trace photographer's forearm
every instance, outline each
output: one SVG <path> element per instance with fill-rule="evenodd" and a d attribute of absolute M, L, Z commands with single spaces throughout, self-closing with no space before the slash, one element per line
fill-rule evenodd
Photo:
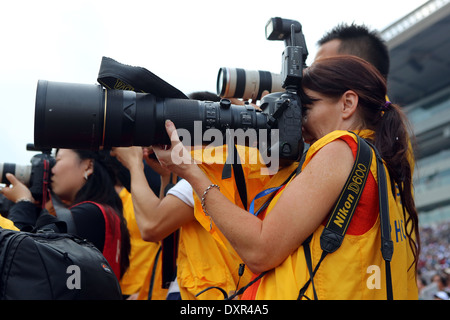
<path fill-rule="evenodd" d="M 170 182 L 171 175 L 162 175 L 160 176 L 161 178 L 160 191 L 159 198 L 162 199 L 164 198 L 165 194 L 165 190 L 167 186 Z"/>
<path fill-rule="evenodd" d="M 157 209 L 160 203 L 160 199 L 152 190 L 149 185 L 144 172 L 142 168 L 135 167 L 130 170 L 131 180 L 131 191 L 133 206 L 137 224 L 143 238 L 153 226 L 159 222 Z"/>
<path fill-rule="evenodd" d="M 161 240 L 178 229 L 182 225 L 194 219 L 193 210 L 176 197 L 171 196 L 160 199 L 153 192 L 148 183 L 143 170 L 138 170 L 130 169 L 131 179 L 131 191 L 136 220 L 143 240 L 148 241 L 156 242 Z M 168 179 L 162 178 L 162 191 L 170 180 L 170 175 Z"/>

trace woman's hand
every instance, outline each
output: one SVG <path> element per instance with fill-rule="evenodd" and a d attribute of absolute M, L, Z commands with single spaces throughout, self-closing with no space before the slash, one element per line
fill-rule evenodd
<path fill-rule="evenodd" d="M 166 168 L 162 166 L 161 165 L 156 157 L 152 157 L 152 155 L 155 155 L 154 151 L 152 146 L 148 147 L 145 147 L 143 150 L 144 155 L 144 159 L 148 166 L 149 166 L 157 173 L 162 177 L 169 177 L 171 172 Z"/>
<path fill-rule="evenodd" d="M 112 148 L 110 155 L 116 157 L 130 172 L 134 168 L 143 169 L 143 154 L 142 147 L 136 147 L 122 147 Z"/>
<path fill-rule="evenodd" d="M 182 144 L 177 133 L 176 128 L 172 121 L 166 120 L 165 124 L 167 133 L 171 140 L 171 146 L 160 146 L 154 145 L 153 149 L 162 167 L 167 169 L 181 177 L 189 181 L 189 177 L 194 176 L 199 172 L 197 170 L 201 171 L 195 163 L 189 151 Z"/>
<path fill-rule="evenodd" d="M 28 200 L 34 203 L 35 203 L 35 200 L 32 195 L 29 189 L 11 173 L 7 173 L 6 178 L 10 181 L 11 185 L 2 189 L 1 192 L 6 198 L 15 203 L 19 201 L 20 200 Z"/>

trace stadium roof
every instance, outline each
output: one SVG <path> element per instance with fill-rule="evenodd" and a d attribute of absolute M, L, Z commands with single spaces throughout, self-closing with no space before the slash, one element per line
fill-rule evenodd
<path fill-rule="evenodd" d="M 450 86 L 450 0 L 431 0 L 385 29 L 381 31 L 381 35 L 387 42 L 390 54 L 390 70 L 388 80 L 388 93 L 391 100 L 403 106 L 413 103 L 422 98 L 429 96 L 437 91 Z"/>

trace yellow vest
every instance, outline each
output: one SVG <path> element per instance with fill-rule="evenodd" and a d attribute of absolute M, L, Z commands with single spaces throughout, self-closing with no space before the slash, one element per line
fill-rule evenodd
<path fill-rule="evenodd" d="M 137 300 L 148 300 L 149 289 L 151 284 L 150 282 L 153 281 L 153 289 L 151 297 L 151 300 L 165 300 L 167 295 L 168 289 L 162 288 L 162 252 L 160 252 L 158 257 L 158 252 L 161 246 L 161 242 L 150 242 L 152 250 L 148 258 L 150 262 L 145 278 L 141 279 L 143 282 L 142 286 L 139 292 Z M 155 261 L 157 262 L 155 272 L 153 275 L 154 265 Z"/>
<path fill-rule="evenodd" d="M 260 161 L 258 149 L 237 145 L 236 147 L 239 154 L 247 188 L 247 211 L 251 202 L 259 192 L 269 188 L 281 185 L 298 166 L 298 162 L 291 163 L 272 175 L 267 174 L 266 166 Z M 221 193 L 227 197 L 231 202 L 244 209 L 236 184 L 233 170 L 231 177 L 227 179 L 222 179 L 222 171 L 228 155 L 228 149 L 226 145 L 211 150 L 207 149 L 201 153 L 194 151 L 193 156 L 201 168 L 209 178 L 213 184 L 219 185 Z M 199 197 L 194 193 L 195 210 L 194 213 L 197 220 L 216 240 L 227 248 L 232 252 L 237 255 L 227 240 L 211 220 L 207 217 L 203 211 Z M 268 196 L 255 200 L 255 211 L 264 203 Z"/>
<path fill-rule="evenodd" d="M 194 296 L 207 288 L 213 286 L 219 287 L 223 289 L 228 293 L 235 290 L 239 281 L 239 288 L 248 283 L 252 275 L 247 269 L 240 280 L 238 275 L 239 265 L 242 261 L 235 252 L 231 252 L 222 244 L 216 241 L 196 220 L 180 227 L 178 256 L 177 263 L 177 277 L 182 300 L 223 300 L 224 296 L 219 290 L 215 289 L 208 290 L 197 297 Z"/>
<path fill-rule="evenodd" d="M 201 206 L 201 201 L 194 192 L 194 213 L 196 220 L 182 227 L 180 233 L 179 249 L 177 262 L 178 268 L 178 281 L 181 295 L 183 300 L 196 299 L 194 295 L 211 286 L 217 286 L 229 293 L 235 290 L 239 281 L 239 289 L 248 283 L 253 275 L 247 268 L 240 279 L 238 272 L 242 260 L 228 241 L 209 218 L 204 213 Z M 199 150 L 195 150 L 192 154 L 202 170 L 206 173 L 213 183 L 218 184 L 221 192 L 232 202 L 243 208 L 236 184 L 233 170 L 231 177 L 227 179 L 222 179 L 222 171 L 227 158 L 227 145 L 215 148 Z M 273 180 L 271 176 L 263 174 L 265 167 L 259 160 L 257 149 L 241 146 L 237 147 L 246 179 L 247 193 L 247 208 L 256 194 L 267 186 L 270 181 L 275 184 L 282 179 L 287 177 L 283 174 L 278 175 L 279 179 Z M 223 294 L 219 290 L 213 289 L 202 293 L 197 299 L 223 299 Z M 283 173 L 288 171 L 284 169 Z"/>
<path fill-rule="evenodd" d="M 18 231 L 20 230 L 16 227 L 12 221 L 6 218 L 1 215 L 0 216 L 0 227 L 6 229 Z"/>
<path fill-rule="evenodd" d="M 147 242 L 142 239 L 135 217 L 131 194 L 123 187 L 119 195 L 123 204 L 123 212 L 130 235 L 131 250 L 129 258 L 130 264 L 128 269 L 123 276 L 120 282 L 123 295 L 130 295 L 141 291 L 139 295 L 140 299 L 147 299 L 151 275 L 156 254 L 160 247 L 160 243 Z M 152 295 L 152 299 L 165 299 L 167 290 L 161 288 L 162 281 L 161 272 L 161 263 L 159 263 L 157 275 L 160 279 L 155 280 L 154 289 Z"/>
<path fill-rule="evenodd" d="M 314 277 L 315 288 L 319 299 L 386 299 L 385 264 L 381 254 L 380 226 L 378 218 L 373 227 L 362 235 L 345 235 L 342 245 L 338 250 L 326 256 Z M 399 197 L 393 198 L 388 172 L 386 170 L 388 190 L 391 235 L 394 245 L 394 252 L 391 265 L 394 299 L 418 299 L 418 292 L 413 263 L 414 257 L 407 238 L 405 230 L 406 225 Z M 269 272 L 262 278 L 256 294 L 256 299 L 297 299 L 299 291 L 310 278 L 306 263 L 303 246 L 301 246 L 283 261 L 283 263 Z M 344 135 L 350 135 L 356 142 L 356 137 L 345 131 L 334 131 L 313 144 L 308 151 L 303 167 L 307 166 L 312 157 L 325 145 Z M 313 268 L 315 267 L 321 256 L 320 237 L 324 228 L 321 224 L 314 233 L 310 244 Z M 370 170 L 376 182 L 377 177 L 375 155 Z M 280 192 L 268 206 L 267 215 L 278 200 L 282 192 Z M 307 297 L 314 298 L 311 284 L 306 292 Z M 361 137 L 367 137 L 370 132 L 360 132 Z"/>
<path fill-rule="evenodd" d="M 177 264 L 177 276 L 182 300 L 203 299 L 213 300 L 218 299 L 223 300 L 224 296 L 219 290 L 215 289 L 208 290 L 197 297 L 195 295 L 208 287 L 215 286 L 224 289 L 228 294 L 236 290 L 238 282 L 240 288 L 248 283 L 253 275 L 247 268 L 240 279 L 239 274 L 239 268 L 242 260 L 224 236 L 203 212 L 199 197 L 194 192 L 194 213 L 196 220 L 185 225 L 180 229 L 178 259 Z M 222 170 L 227 157 L 227 147 L 223 146 L 210 149 L 195 150 L 192 154 L 202 170 L 209 176 L 212 181 L 221 187 L 221 192 L 232 202 L 243 207 L 236 185 L 233 170 L 231 178 L 222 179 Z M 257 149 L 237 146 L 238 151 L 242 161 L 248 194 L 247 199 L 247 207 L 256 193 L 262 190 L 271 177 L 267 175 L 261 175 L 261 170 L 265 168 L 259 161 Z"/>

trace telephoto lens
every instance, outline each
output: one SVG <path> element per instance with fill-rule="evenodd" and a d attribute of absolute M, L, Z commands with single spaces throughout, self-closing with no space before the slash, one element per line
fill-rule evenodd
<path fill-rule="evenodd" d="M 0 183 L 4 184 L 8 184 L 10 183 L 6 176 L 7 173 L 11 173 L 16 176 L 17 179 L 26 185 L 29 186 L 30 181 L 31 177 L 32 167 L 31 165 L 18 165 L 14 163 L 0 163 L 0 176 L 1 180 Z"/>
<path fill-rule="evenodd" d="M 151 94 L 120 90 L 110 90 L 94 84 L 73 84 L 40 80 L 37 87 L 35 113 L 34 144 L 36 148 L 56 148 L 89 149 L 93 150 L 108 149 L 112 147 L 147 146 L 154 144 L 171 144 L 165 129 L 165 120 L 170 119 L 178 129 L 183 128 L 195 136 L 198 129 L 195 124 L 201 123 L 201 130 L 217 129 L 224 133 L 228 129 L 267 129 L 267 116 L 250 106 L 234 105 L 228 100 L 224 99 L 220 102 L 201 101 L 185 99 L 161 98 Z"/>
<path fill-rule="evenodd" d="M 238 68 L 230 68 L 224 67 L 219 69 L 217 80 L 217 94 L 224 98 L 242 98 L 246 100 L 251 99 L 253 101 L 261 99 L 262 93 L 266 90 L 270 93 L 279 92 L 283 91 L 281 74 L 277 74 L 267 71 L 253 70 L 249 70 Z"/>

